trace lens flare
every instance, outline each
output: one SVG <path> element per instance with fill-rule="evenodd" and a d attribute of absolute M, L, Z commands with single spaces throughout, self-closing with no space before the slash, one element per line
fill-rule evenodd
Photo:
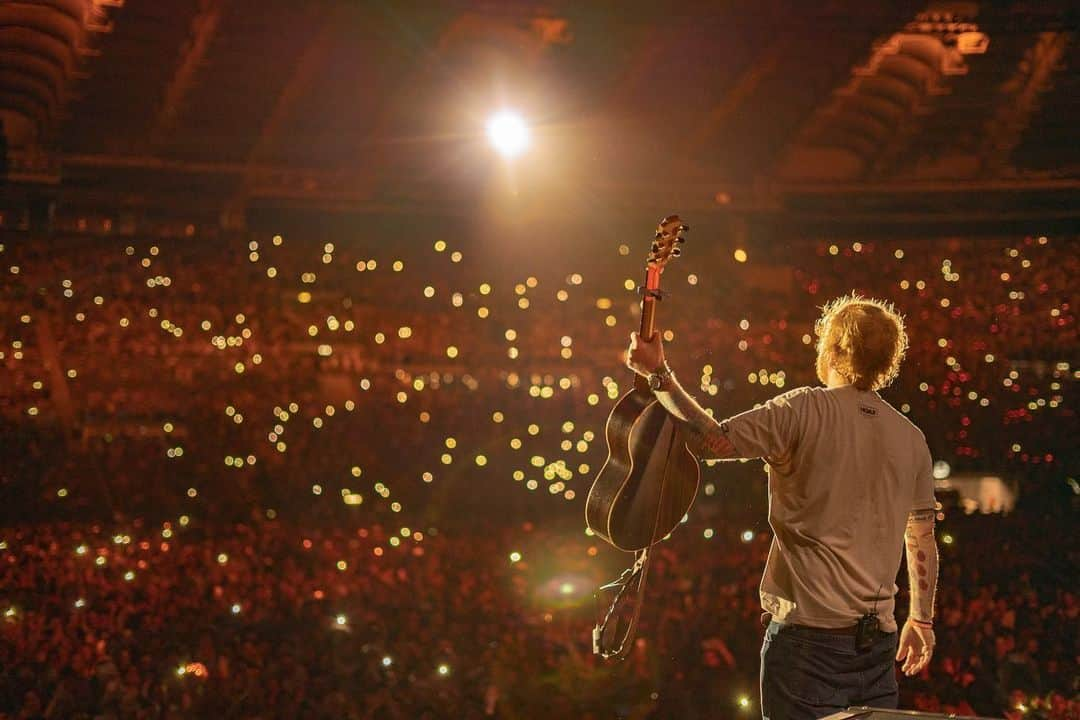
<path fill-rule="evenodd" d="M 510 111 L 500 111 L 489 119 L 486 127 L 489 140 L 497 152 L 505 157 L 510 158 L 518 156 L 528 147 L 530 138 L 528 128 L 523 118 L 517 113 Z"/>

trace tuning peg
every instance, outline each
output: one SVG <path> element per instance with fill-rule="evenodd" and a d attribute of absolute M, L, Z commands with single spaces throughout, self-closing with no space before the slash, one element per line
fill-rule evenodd
<path fill-rule="evenodd" d="M 685 243 L 686 239 L 685 237 L 681 236 L 677 236 L 675 241 L 677 242 L 675 243 Z"/>
<path fill-rule="evenodd" d="M 658 252 L 660 248 L 659 243 L 655 242 L 654 242 L 651 247 L 651 252 L 654 253 Z"/>
<path fill-rule="evenodd" d="M 691 229 L 690 228 L 689 226 L 685 224 L 681 224 L 678 230 L 680 232 L 687 232 Z"/>
<path fill-rule="evenodd" d="M 676 247 L 672 251 L 672 255 L 676 257 L 681 256 L 681 249 Z"/>
<path fill-rule="evenodd" d="M 657 230 L 654 236 L 654 238 L 658 239 L 662 237 L 663 235 L 662 231 L 661 230 Z"/>

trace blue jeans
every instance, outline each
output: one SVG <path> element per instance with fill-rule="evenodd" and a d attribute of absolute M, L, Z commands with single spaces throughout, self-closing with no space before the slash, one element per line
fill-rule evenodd
<path fill-rule="evenodd" d="M 869 650 L 856 650 L 854 636 L 830 633 L 826 630 L 802 628 L 772 621 L 767 628 L 761 652 L 760 686 L 763 720 L 814 720 L 853 706 L 897 708 L 898 689 L 895 671 L 896 633 L 882 634 Z"/>

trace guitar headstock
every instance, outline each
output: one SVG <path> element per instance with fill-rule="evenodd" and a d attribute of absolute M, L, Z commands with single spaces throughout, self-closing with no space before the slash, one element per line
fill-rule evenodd
<path fill-rule="evenodd" d="M 647 264 L 662 270 L 671 259 L 681 255 L 681 246 L 685 241 L 685 235 L 689 228 L 678 215 L 671 215 L 661 220 L 657 228 L 650 252 L 647 259 Z"/>

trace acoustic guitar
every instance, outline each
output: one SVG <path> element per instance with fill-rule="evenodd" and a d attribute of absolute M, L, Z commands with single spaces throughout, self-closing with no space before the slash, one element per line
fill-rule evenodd
<path fill-rule="evenodd" d="M 672 532 L 685 516 L 694 501 L 700 482 L 700 465 L 686 445 L 684 424 L 666 411 L 649 389 L 647 379 L 635 373 L 633 388 L 621 397 L 611 411 L 606 426 L 608 457 L 595 479 L 586 500 L 586 524 L 593 532 L 619 549 L 634 552 L 646 549 Z M 646 264 L 645 284 L 642 288 L 640 337 L 653 337 L 657 303 L 661 301 L 660 278 L 667 264 L 680 254 L 688 228 L 676 214 L 660 221 Z"/>

